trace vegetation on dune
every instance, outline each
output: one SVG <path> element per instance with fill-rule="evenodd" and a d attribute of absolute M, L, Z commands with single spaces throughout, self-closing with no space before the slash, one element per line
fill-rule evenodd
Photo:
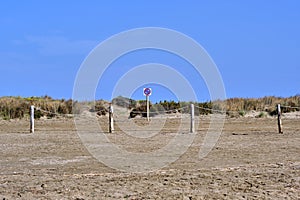
<path fill-rule="evenodd" d="M 41 108 L 35 111 L 35 118 L 39 118 L 45 116 L 49 118 L 53 117 L 57 114 L 70 114 L 72 113 L 72 109 L 73 101 L 71 100 L 59 99 L 61 100 L 55 100 L 48 96 L 44 96 L 42 97 L 30 97 L 26 98 L 18 97 L 4 97 L 0 98 L 0 116 L 1 118 L 6 120 L 19 118 L 20 119 L 30 115 L 29 114 L 30 106 L 33 105 L 37 108 Z M 40 110 L 42 110 L 46 111 L 47 112 L 43 112 Z"/>
<path fill-rule="evenodd" d="M 255 111 L 260 112 L 259 117 L 263 117 L 268 114 L 272 116 L 277 114 L 277 104 L 281 104 L 282 108 L 281 109 L 283 113 L 291 112 L 296 111 L 300 111 L 300 95 L 290 97 L 286 98 L 272 96 L 260 98 L 231 98 L 224 101 L 206 102 L 199 103 L 193 102 L 196 108 L 195 111 L 195 115 L 205 115 L 220 111 L 220 112 L 225 111 L 227 115 L 234 117 L 240 116 L 244 116 L 250 111 Z M 151 105 L 150 110 L 153 114 L 158 114 L 162 112 L 169 113 L 175 112 L 188 113 L 190 112 L 190 105 L 192 102 L 185 102 L 163 101 L 159 101 L 161 102 Z M 136 107 L 134 111 L 141 112 L 143 116 L 146 111 L 146 108 L 143 104 L 143 106 Z M 202 109 L 197 109 L 197 107 L 200 108 Z"/>
<path fill-rule="evenodd" d="M 138 101 L 128 98 L 120 96 L 117 97 L 112 100 L 112 104 L 115 105 L 122 107 L 125 107 L 129 109 L 135 108 L 138 105 L 136 104 L 140 101 Z"/>
<path fill-rule="evenodd" d="M 4 97 L 0 98 L 0 118 L 7 120 L 28 117 L 29 117 L 29 113 L 30 105 L 33 105 L 37 108 L 35 112 L 35 118 L 47 117 L 48 118 L 56 117 L 58 115 L 63 116 L 74 113 L 80 112 L 74 109 L 73 105 L 82 103 L 89 106 L 89 112 L 95 112 L 99 115 L 106 115 L 108 111 L 109 102 L 102 100 L 98 100 L 94 102 L 77 102 L 70 99 L 69 100 L 61 99 L 57 100 L 47 96 L 43 96 L 41 97 L 29 97 L 25 98 L 19 97 Z M 259 117 L 263 117 L 267 115 L 277 115 L 276 106 L 277 104 L 281 104 L 283 113 L 296 111 L 300 111 L 300 95 L 296 95 L 288 98 L 276 97 L 272 96 L 260 98 L 231 98 L 224 101 L 194 103 L 196 107 L 195 111 L 195 115 L 204 115 L 212 113 L 214 111 L 226 111 L 226 114 L 230 116 L 245 116 L 247 112 L 252 111 L 260 112 Z M 173 113 L 190 113 L 190 104 L 193 102 L 185 102 L 165 101 L 167 100 L 156 103 L 150 103 L 150 116 L 153 116 L 164 113 L 168 114 Z M 119 96 L 112 100 L 113 105 L 126 108 L 131 110 L 130 117 L 135 117 L 138 115 L 146 117 L 146 100 L 134 100 L 124 97 Z M 202 109 L 197 109 L 198 106 Z"/>
<path fill-rule="evenodd" d="M 300 103 L 300 95 L 290 97 L 286 98 L 270 96 L 261 98 L 232 98 L 225 101 L 226 109 L 226 110 L 233 111 L 252 111 L 252 110 L 256 111 L 265 112 L 269 114 L 269 115 L 273 115 L 277 114 L 276 107 L 277 104 L 281 104 L 283 113 L 295 111 L 299 111 Z"/>

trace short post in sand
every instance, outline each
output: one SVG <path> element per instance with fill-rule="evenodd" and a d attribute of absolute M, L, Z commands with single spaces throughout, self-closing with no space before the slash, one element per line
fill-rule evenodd
<path fill-rule="evenodd" d="M 277 106 L 277 111 L 278 119 L 277 117 L 278 121 L 278 129 L 279 133 L 283 133 L 282 128 L 281 113 L 281 107 L 279 103 Z"/>
<path fill-rule="evenodd" d="M 34 107 L 32 104 L 30 107 L 30 133 L 34 133 Z"/>
<path fill-rule="evenodd" d="M 113 133 L 114 129 L 114 125 L 113 112 L 113 108 L 112 104 L 110 104 L 109 109 L 109 133 Z"/>
<path fill-rule="evenodd" d="M 194 104 L 191 104 L 190 107 L 190 112 L 191 120 L 190 129 L 190 133 L 194 133 L 195 131 L 195 125 L 194 110 Z"/>

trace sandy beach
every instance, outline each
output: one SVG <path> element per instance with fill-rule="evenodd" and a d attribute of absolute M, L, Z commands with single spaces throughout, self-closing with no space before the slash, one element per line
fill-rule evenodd
<path fill-rule="evenodd" d="M 200 116 L 195 138 L 189 149 L 174 162 L 163 168 L 155 171 L 140 173 L 122 172 L 106 166 L 94 158 L 87 150 L 80 140 L 75 128 L 73 119 L 44 119 L 36 120 L 36 129 L 34 134 L 29 134 L 29 120 L 22 120 L 0 121 L 0 149 L 1 153 L 0 166 L 0 199 L 72 199 L 76 200 L 91 199 L 300 199 L 300 124 L 297 114 L 283 116 L 283 134 L 278 134 L 276 117 L 257 118 L 253 117 L 227 118 L 221 136 L 211 152 L 203 159 L 198 159 L 198 153 L 209 124 L 209 116 Z M 165 145 L 178 125 L 178 120 L 174 118 L 169 118 L 160 132 L 155 137 L 159 138 L 131 142 L 129 137 L 116 127 L 115 133 L 105 133 L 111 141 L 130 151 L 138 152 L 145 151 L 152 151 L 160 146 Z M 99 117 L 99 124 L 104 127 L 107 123 L 107 117 Z M 134 119 L 136 123 L 144 124 L 145 119 Z"/>

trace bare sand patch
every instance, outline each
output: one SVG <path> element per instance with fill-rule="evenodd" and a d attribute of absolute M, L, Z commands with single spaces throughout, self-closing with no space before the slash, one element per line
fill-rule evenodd
<path fill-rule="evenodd" d="M 286 115 L 283 119 L 283 128 L 284 134 L 277 134 L 277 118 L 255 118 L 251 117 L 235 118 L 227 118 L 224 129 L 218 142 L 212 151 L 202 160 L 198 159 L 199 150 L 209 124 L 209 116 L 200 117 L 195 139 L 188 151 L 175 162 L 159 170 L 147 173 L 124 173 L 110 168 L 95 159 L 90 155 L 81 142 L 76 132 L 73 119 L 36 120 L 36 134 L 29 134 L 29 120 L 0 121 L 0 199 L 124 199 L 300 199 L 300 122 L 298 117 L 290 117 Z M 154 138 L 147 140 L 135 141 L 134 145 L 126 135 L 116 127 L 116 133 L 107 135 L 114 142 L 129 150 L 138 152 L 151 151 L 169 140 L 177 126 L 178 120 L 174 116 L 158 134 L 159 141 Z M 106 126 L 107 119 L 103 117 L 98 119 L 101 126 Z M 138 124 L 143 124 L 143 119 L 136 119 Z"/>

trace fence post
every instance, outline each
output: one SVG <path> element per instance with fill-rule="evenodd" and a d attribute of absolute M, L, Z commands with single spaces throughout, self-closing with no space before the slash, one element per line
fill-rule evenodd
<path fill-rule="evenodd" d="M 109 133 L 113 133 L 114 129 L 114 125 L 113 112 L 113 107 L 111 104 L 109 107 Z"/>
<path fill-rule="evenodd" d="M 34 107 L 32 104 L 30 107 L 30 133 L 34 133 Z"/>
<path fill-rule="evenodd" d="M 194 104 L 191 104 L 190 107 L 191 122 L 190 127 L 190 133 L 194 133 L 195 131 L 195 125 L 194 110 Z"/>
<path fill-rule="evenodd" d="M 278 129 L 279 133 L 283 133 L 282 128 L 281 113 L 281 107 L 279 103 L 277 106 L 278 121 Z"/>

